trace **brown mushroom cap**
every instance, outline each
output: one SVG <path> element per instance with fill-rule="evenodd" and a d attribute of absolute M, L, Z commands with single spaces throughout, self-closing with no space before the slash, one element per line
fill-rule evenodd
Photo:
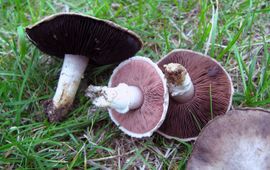
<path fill-rule="evenodd" d="M 226 115 L 220 116 L 211 121 L 202 131 L 197 139 L 190 158 L 187 165 L 187 170 L 214 170 L 218 169 L 231 170 L 270 170 L 270 130 L 269 126 L 270 122 L 270 112 L 262 109 L 249 109 L 241 109 L 229 111 Z"/>
<path fill-rule="evenodd" d="M 225 114 L 231 106 L 233 90 L 231 79 L 228 74 L 218 62 L 211 58 L 202 54 L 188 50 L 180 50 L 182 49 L 172 51 L 158 62 L 158 65 L 164 73 L 164 64 L 173 63 L 179 63 L 184 66 L 189 74 L 194 87 L 194 94 L 193 98 L 185 103 L 177 103 L 170 95 L 170 99 L 168 111 L 165 121 L 159 129 L 158 132 L 168 138 L 174 138 L 184 140 L 188 140 L 193 139 L 198 135 L 200 131 L 207 123 L 210 120 L 215 116 Z M 211 104 L 212 106 L 212 113 L 211 110 Z"/>
<path fill-rule="evenodd" d="M 140 108 L 135 110 L 131 110 L 125 114 L 121 114 L 116 111 L 112 109 L 109 109 L 109 113 L 111 118 L 119 127 L 123 131 L 132 137 L 136 137 L 140 138 L 142 137 L 151 136 L 154 131 L 158 129 L 164 120 L 167 112 L 169 96 L 167 87 L 166 86 L 166 80 L 164 75 L 155 63 L 153 63 L 150 59 L 142 57 L 133 57 L 121 63 L 114 71 L 110 79 L 109 87 L 115 87 L 121 83 L 126 83 L 127 85 L 139 87 L 143 94 L 143 103 Z"/>
<path fill-rule="evenodd" d="M 74 13 L 61 13 L 47 17 L 34 25 L 26 28 L 26 32 L 30 40 L 42 51 L 47 54 L 61 58 L 66 54 L 82 55 L 83 56 L 89 57 L 91 63 L 98 64 L 107 64 L 115 62 L 118 62 L 133 56 L 138 51 L 142 48 L 142 43 L 139 37 L 134 33 L 110 21 L 98 19 L 93 17 L 83 15 Z"/>

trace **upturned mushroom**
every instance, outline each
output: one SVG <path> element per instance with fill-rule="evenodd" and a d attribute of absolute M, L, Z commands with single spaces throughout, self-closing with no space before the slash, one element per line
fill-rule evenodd
<path fill-rule="evenodd" d="M 167 112 L 169 96 L 165 76 L 155 63 L 153 63 L 150 59 L 142 57 L 133 57 L 123 62 L 114 70 L 109 82 L 108 86 L 89 86 L 85 94 L 92 99 L 94 105 L 98 107 L 103 107 L 108 108 L 109 115 L 115 124 L 125 133 L 133 137 L 139 138 L 151 136 L 153 132 L 157 130 L 160 126 L 165 118 Z"/>
<path fill-rule="evenodd" d="M 231 170 L 270 170 L 270 130 L 269 126 L 270 122 L 270 112 L 266 110 L 254 108 L 246 108 L 244 109 L 231 110 L 227 114 L 217 117 L 206 125 L 196 140 L 192 153 L 187 164 L 187 170 L 214 170 L 218 169 Z"/>
<path fill-rule="evenodd" d="M 50 16 L 33 25 L 26 28 L 26 32 L 28 37 L 33 44 L 43 52 L 49 55 L 64 59 L 64 61 L 61 72 L 56 91 L 53 99 L 46 102 L 45 110 L 50 122 L 56 122 L 61 120 L 65 117 L 71 106 L 75 97 L 79 85 L 84 72 L 89 62 L 93 64 L 102 65 L 119 62 L 132 56 L 142 47 L 142 43 L 139 37 L 134 33 L 110 21 L 100 19 L 75 13 L 62 13 Z"/>
<path fill-rule="evenodd" d="M 177 49 L 171 52 L 159 61 L 158 65 L 165 74 L 168 82 L 168 86 L 170 95 L 170 99 L 168 111 L 165 121 L 159 129 L 158 132 L 165 137 L 183 140 L 183 141 L 194 140 L 202 128 L 206 125 L 209 120 L 213 119 L 216 115 L 221 115 L 227 112 L 231 106 L 233 90 L 232 82 L 230 77 L 223 67 L 215 60 L 202 54 L 188 50 Z"/>

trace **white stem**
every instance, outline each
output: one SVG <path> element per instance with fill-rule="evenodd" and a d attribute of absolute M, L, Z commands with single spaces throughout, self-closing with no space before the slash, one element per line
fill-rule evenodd
<path fill-rule="evenodd" d="M 143 95 L 139 87 L 133 86 L 128 86 L 128 85 L 124 83 L 120 83 L 117 87 L 112 87 L 112 88 L 104 86 L 92 86 L 90 85 L 87 90 L 86 95 L 92 99 L 93 100 L 93 104 L 98 107 L 104 107 L 114 109 L 118 112 L 124 114 L 131 110 L 137 109 L 138 108 L 142 105 L 143 101 Z"/>
<path fill-rule="evenodd" d="M 80 83 L 81 79 L 86 68 L 89 60 L 87 57 L 83 56 L 68 54 L 66 54 L 64 60 L 64 61 L 61 72 L 56 92 L 53 98 L 53 103 L 56 108 L 61 107 L 68 107 L 72 105 L 75 96 Z"/>
<path fill-rule="evenodd" d="M 189 90 L 193 87 L 191 81 L 191 80 L 188 74 L 186 74 L 183 82 L 181 85 L 177 85 L 172 83 L 168 83 L 169 85 L 169 90 L 171 95 L 173 96 L 182 95 L 189 91 L 191 91 Z"/>
<path fill-rule="evenodd" d="M 171 64 L 164 65 L 165 69 L 165 75 L 168 80 L 168 87 L 172 98 L 173 98 L 180 103 L 184 103 L 192 98 L 194 94 L 194 87 L 190 77 L 188 73 L 184 67 L 180 64 L 176 63 L 169 63 Z"/>

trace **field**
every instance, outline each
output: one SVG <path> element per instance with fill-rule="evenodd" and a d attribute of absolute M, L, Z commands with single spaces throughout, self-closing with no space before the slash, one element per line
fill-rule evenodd
<path fill-rule="evenodd" d="M 93 108 L 90 101 L 84 95 L 84 91 L 89 84 L 106 84 L 112 69 L 117 65 L 110 65 L 95 67 L 88 67 L 75 100 L 74 106 L 67 119 L 61 123 L 53 124 L 48 122 L 43 113 L 42 102 L 53 97 L 62 62 L 63 61 L 42 53 L 29 42 L 24 31 L 25 26 L 33 24 L 46 16 L 60 12 L 75 12 L 110 20 L 135 32 L 142 38 L 145 47 L 136 54 L 150 58 L 155 62 L 172 50 L 178 48 L 189 49 L 206 54 L 216 59 L 224 66 L 231 76 L 234 84 L 233 107 L 257 107 L 270 108 L 270 2 L 259 0 L 236 1 L 230 0 L 212 1 L 202 0 L 198 1 L 162 0 L 137 1 L 133 0 L 75 0 L 24 0 L 0 0 L 0 141 L 0 169 L 129 169 L 133 168 L 158 169 L 185 169 L 186 162 L 192 150 L 192 143 L 166 139 L 156 133 L 151 138 L 139 139 L 131 138 L 121 132 L 111 121 L 106 110 Z"/>

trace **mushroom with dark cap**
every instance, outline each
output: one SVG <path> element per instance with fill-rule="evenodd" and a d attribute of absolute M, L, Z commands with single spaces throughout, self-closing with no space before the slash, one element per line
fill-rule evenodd
<path fill-rule="evenodd" d="M 164 120 L 167 112 L 169 96 L 165 76 L 155 63 L 153 63 L 150 59 L 142 57 L 133 57 L 123 62 L 114 70 L 109 82 L 108 87 L 104 86 L 89 86 L 85 94 L 93 100 L 93 104 L 99 107 L 107 107 L 111 118 L 114 122 L 122 131 L 131 136 L 139 138 L 144 137 L 148 137 L 152 135 L 152 133 L 158 129 Z"/>
<path fill-rule="evenodd" d="M 170 95 L 170 99 L 168 111 L 165 121 L 159 129 L 158 132 L 168 138 L 174 138 L 186 141 L 195 139 L 199 133 L 201 128 L 210 120 L 217 115 L 221 115 L 227 112 L 231 106 L 233 90 L 232 82 L 230 77 L 228 74 L 218 62 L 211 58 L 202 54 L 188 50 L 183 50 L 179 49 L 171 52 L 159 61 L 158 65 L 162 70 L 164 72 L 168 82 L 168 86 Z"/>
<path fill-rule="evenodd" d="M 72 104 L 79 85 L 83 74 L 89 62 L 93 64 L 103 65 L 121 61 L 134 55 L 142 47 L 142 43 L 140 39 L 136 34 L 109 21 L 74 13 L 61 13 L 46 18 L 32 26 L 27 27 L 26 30 L 28 37 L 40 50 L 49 55 L 55 56 L 59 58 L 64 58 L 64 62 L 62 68 L 56 92 L 52 100 L 46 102 L 45 111 L 48 117 L 51 122 L 60 121 L 66 115 Z"/>
<path fill-rule="evenodd" d="M 270 122 L 270 112 L 262 109 L 252 109 L 246 108 L 244 109 L 231 110 L 227 114 L 217 117 L 206 125 L 196 140 L 192 153 L 187 164 L 187 170 L 215 170 L 219 169 L 230 170 L 270 170 L 270 130 L 269 126 Z"/>

